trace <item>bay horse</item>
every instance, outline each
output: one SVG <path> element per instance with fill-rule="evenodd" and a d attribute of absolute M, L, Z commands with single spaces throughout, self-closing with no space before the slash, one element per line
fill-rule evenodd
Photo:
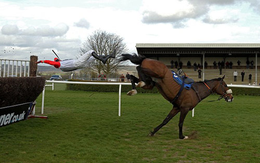
<path fill-rule="evenodd" d="M 176 114 L 180 112 L 180 117 L 178 126 L 179 128 L 179 139 L 186 139 L 189 137 L 183 135 L 183 126 L 184 120 L 188 112 L 194 108 L 199 102 L 207 97 L 212 93 L 216 93 L 220 95 L 219 99 L 224 98 L 228 102 L 232 102 L 233 98 L 232 94 L 232 90 L 228 88 L 226 83 L 223 80 L 225 76 L 219 78 L 197 82 L 194 82 L 189 90 L 184 88 L 183 90 L 183 84 L 181 85 L 176 82 L 173 77 L 173 74 L 169 68 L 163 63 L 157 60 L 146 58 L 140 55 L 122 54 L 119 62 L 129 60 L 133 63 L 139 65 L 135 68 L 137 69 L 139 78 L 132 75 L 131 74 L 130 78 L 132 85 L 132 90 L 127 93 L 129 95 L 133 95 L 137 93 L 135 84 L 137 84 L 137 87 L 141 87 L 144 89 L 151 89 L 155 86 L 163 97 L 171 103 L 173 104 L 173 108 L 161 124 L 156 127 L 150 134 L 152 136 L 160 129 L 170 121 Z"/>

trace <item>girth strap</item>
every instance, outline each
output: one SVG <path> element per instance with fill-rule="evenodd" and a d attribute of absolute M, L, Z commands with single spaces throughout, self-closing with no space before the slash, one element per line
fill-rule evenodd
<path fill-rule="evenodd" d="M 172 101 L 169 101 L 174 105 L 176 105 L 175 101 L 178 99 L 181 94 L 182 90 L 183 92 L 184 84 L 184 77 L 182 77 L 182 83 L 181 87 L 179 91 Z"/>

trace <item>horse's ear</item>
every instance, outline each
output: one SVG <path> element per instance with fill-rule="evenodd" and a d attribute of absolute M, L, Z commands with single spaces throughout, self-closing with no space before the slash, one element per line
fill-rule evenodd
<path fill-rule="evenodd" d="M 222 81 L 225 77 L 225 74 L 222 78 Z"/>

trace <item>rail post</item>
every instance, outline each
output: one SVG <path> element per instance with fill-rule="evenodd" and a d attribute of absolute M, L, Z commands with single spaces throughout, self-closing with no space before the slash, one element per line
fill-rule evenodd
<path fill-rule="evenodd" d="M 30 71 L 30 75 L 28 76 L 32 77 L 36 77 L 37 68 L 37 64 L 38 56 L 30 56 L 30 67 L 29 65 L 30 70 L 29 73 Z"/>

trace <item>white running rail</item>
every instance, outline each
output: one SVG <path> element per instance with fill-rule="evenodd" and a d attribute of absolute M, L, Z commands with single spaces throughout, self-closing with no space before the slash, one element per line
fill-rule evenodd
<path fill-rule="evenodd" d="M 46 80 L 46 83 L 51 83 L 51 85 L 45 85 L 48 86 L 52 86 L 52 90 L 54 90 L 54 83 L 71 84 L 80 84 L 97 85 L 118 85 L 119 87 L 119 94 L 118 111 L 118 116 L 121 116 L 121 91 L 122 85 L 131 85 L 131 83 L 117 82 L 118 83 L 110 82 L 84 82 L 68 81 L 62 81 Z M 228 87 L 232 87 L 247 88 L 260 88 L 260 86 L 248 85 L 236 85 L 228 84 Z M 44 112 L 44 103 L 45 89 L 44 87 L 42 94 L 42 103 L 41 114 L 45 113 Z M 192 117 L 194 117 L 195 111 L 195 107 L 192 111 Z"/>

